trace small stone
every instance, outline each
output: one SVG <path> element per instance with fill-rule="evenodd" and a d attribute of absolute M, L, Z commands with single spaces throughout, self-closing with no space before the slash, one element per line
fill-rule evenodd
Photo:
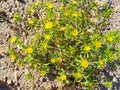
<path fill-rule="evenodd" d="M 2 66 L 1 69 L 4 70 L 7 68 L 4 66 Z"/>
<path fill-rule="evenodd" d="M 57 2 L 59 0 L 54 0 L 54 2 Z"/>
<path fill-rule="evenodd" d="M 8 79 L 8 78 L 9 77 L 5 76 L 3 78 L 5 82 L 6 84 Z"/>
<path fill-rule="evenodd" d="M 114 73 L 110 71 L 109 74 L 111 76 L 115 75 L 114 74 Z"/>
<path fill-rule="evenodd" d="M 17 87 L 17 90 L 22 90 L 22 88 L 21 87 Z"/>
<path fill-rule="evenodd" d="M 7 83 L 9 85 L 13 84 L 12 83 L 12 80 L 8 80 Z"/>
<path fill-rule="evenodd" d="M 19 72 L 15 71 L 14 76 L 16 83 L 18 80 L 18 73 Z"/>
<path fill-rule="evenodd" d="M 113 77 L 113 80 L 112 80 L 114 83 L 118 83 L 118 81 L 116 77 Z"/>

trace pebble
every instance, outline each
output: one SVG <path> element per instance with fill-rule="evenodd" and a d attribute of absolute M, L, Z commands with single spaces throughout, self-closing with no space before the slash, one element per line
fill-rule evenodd
<path fill-rule="evenodd" d="M 118 83 L 118 81 L 116 77 L 113 77 L 113 80 L 112 80 L 114 83 Z"/>
<path fill-rule="evenodd" d="M 12 84 L 12 80 L 8 80 L 7 83 L 8 85 Z"/>

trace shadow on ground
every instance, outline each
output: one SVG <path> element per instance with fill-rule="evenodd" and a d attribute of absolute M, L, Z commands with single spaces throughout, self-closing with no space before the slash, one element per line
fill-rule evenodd
<path fill-rule="evenodd" d="M 117 66 L 115 69 L 108 68 L 111 66 L 109 65 L 108 64 L 107 71 L 104 72 L 104 76 L 108 78 L 109 78 L 113 85 L 114 86 L 110 89 L 105 88 L 101 83 L 98 87 L 99 88 L 94 89 L 97 90 L 120 90 L 120 62 L 116 62 L 118 61 L 114 62 L 118 65 Z"/>
<path fill-rule="evenodd" d="M 10 87 L 1 81 L 0 82 L 0 90 L 12 90 Z"/>

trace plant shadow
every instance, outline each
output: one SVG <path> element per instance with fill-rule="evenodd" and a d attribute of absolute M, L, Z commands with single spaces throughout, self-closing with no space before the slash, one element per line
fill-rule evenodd
<path fill-rule="evenodd" d="M 99 84 L 97 88 L 93 89 L 96 90 L 120 90 L 120 62 L 116 61 L 115 62 L 117 65 L 117 67 L 113 69 L 109 68 L 109 64 L 108 66 L 105 72 L 104 71 L 104 76 L 108 78 L 110 78 L 108 79 L 112 82 L 112 86 L 113 85 L 111 89 L 109 88 L 110 89 L 105 88 L 102 84 Z"/>

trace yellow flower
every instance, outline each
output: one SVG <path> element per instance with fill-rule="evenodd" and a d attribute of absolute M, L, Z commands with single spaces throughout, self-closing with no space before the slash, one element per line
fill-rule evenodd
<path fill-rule="evenodd" d="M 37 64 L 35 62 L 33 65 L 34 68 L 37 68 Z"/>
<path fill-rule="evenodd" d="M 76 52 L 76 50 L 75 49 L 71 50 L 70 51 L 70 52 L 73 56 Z"/>
<path fill-rule="evenodd" d="M 94 85 L 95 84 L 91 83 L 89 85 L 90 90 L 94 90 Z"/>
<path fill-rule="evenodd" d="M 111 36 L 106 39 L 110 42 L 114 41 L 113 40 L 113 38 Z"/>
<path fill-rule="evenodd" d="M 47 2 L 46 4 L 47 8 L 52 9 L 54 7 L 51 2 Z"/>
<path fill-rule="evenodd" d="M 51 58 L 51 63 L 55 63 L 55 58 Z"/>
<path fill-rule="evenodd" d="M 13 18 L 19 18 L 19 15 L 18 14 L 14 14 Z"/>
<path fill-rule="evenodd" d="M 30 20 L 29 19 L 28 24 L 33 25 L 34 25 L 34 21 L 32 20 Z"/>
<path fill-rule="evenodd" d="M 66 75 L 64 74 L 63 73 L 60 77 L 61 81 L 67 80 L 66 79 Z"/>
<path fill-rule="evenodd" d="M 62 63 L 62 59 L 63 58 L 59 57 L 57 59 L 59 63 Z"/>
<path fill-rule="evenodd" d="M 41 70 L 40 73 L 42 76 L 45 76 L 47 72 L 43 70 Z"/>
<path fill-rule="evenodd" d="M 85 51 L 89 51 L 91 49 L 90 46 L 85 46 L 84 49 Z"/>
<path fill-rule="evenodd" d="M 58 38 L 56 41 L 57 44 L 61 44 L 62 42 L 62 38 Z"/>
<path fill-rule="evenodd" d="M 48 43 L 43 43 L 42 46 L 43 49 L 46 50 L 47 50 L 48 45 L 46 44 Z"/>
<path fill-rule="evenodd" d="M 84 68 L 87 68 L 89 64 L 90 63 L 86 60 L 84 58 L 81 62 L 81 66 Z"/>
<path fill-rule="evenodd" d="M 61 6 L 57 9 L 62 10 L 64 8 Z"/>
<path fill-rule="evenodd" d="M 66 16 L 70 15 L 71 11 L 69 10 L 67 11 L 65 11 L 64 15 Z"/>
<path fill-rule="evenodd" d="M 23 66 L 23 63 L 21 62 L 17 62 L 18 66 L 21 67 Z"/>
<path fill-rule="evenodd" d="M 26 52 L 30 54 L 33 53 L 33 48 L 30 47 L 26 49 Z"/>
<path fill-rule="evenodd" d="M 58 25 L 59 24 L 59 20 L 55 20 L 55 24 Z"/>
<path fill-rule="evenodd" d="M 80 73 L 76 73 L 75 76 L 75 78 L 79 78 L 78 79 L 82 77 L 82 74 Z"/>
<path fill-rule="evenodd" d="M 53 26 L 52 22 L 47 22 L 45 25 L 45 29 L 49 29 L 53 27 Z"/>
<path fill-rule="evenodd" d="M 52 35 L 45 35 L 45 39 L 48 40 L 50 40 L 51 36 Z"/>
<path fill-rule="evenodd" d="M 85 14 L 83 18 L 84 18 L 85 21 L 88 17 L 86 15 Z"/>
<path fill-rule="evenodd" d="M 78 13 L 73 13 L 72 16 L 74 17 L 78 17 Z"/>
<path fill-rule="evenodd" d="M 78 34 L 78 30 L 77 29 L 73 29 L 71 32 L 71 33 L 73 36 L 77 36 Z"/>
<path fill-rule="evenodd" d="M 70 2 L 75 5 L 78 3 L 75 1 Z"/>
<path fill-rule="evenodd" d="M 13 16 L 13 20 L 16 21 L 19 17 L 20 19 L 20 15 L 17 13 L 16 12 Z"/>
<path fill-rule="evenodd" d="M 37 2 L 35 2 L 34 5 L 37 6 L 40 4 Z"/>
<path fill-rule="evenodd" d="M 98 62 L 100 65 L 104 65 L 104 61 L 103 60 L 99 60 Z"/>
<path fill-rule="evenodd" d="M 27 12 L 31 14 L 35 13 L 34 12 L 33 8 L 31 7 L 27 9 Z"/>
<path fill-rule="evenodd" d="M 82 13 L 86 12 L 83 10 L 78 11 L 81 13 Z"/>
<path fill-rule="evenodd" d="M 101 42 L 100 41 L 96 41 L 98 42 L 95 42 L 95 46 L 98 48 L 102 47 L 101 46 Z"/>
<path fill-rule="evenodd" d="M 11 44 L 12 43 L 16 42 L 17 38 L 16 36 L 12 36 L 10 39 Z"/>
<path fill-rule="evenodd" d="M 10 55 L 11 60 L 13 60 L 13 62 L 16 58 L 17 57 L 13 54 Z"/>
<path fill-rule="evenodd" d="M 65 31 L 66 28 L 65 27 L 61 27 L 60 30 L 61 32 Z"/>

